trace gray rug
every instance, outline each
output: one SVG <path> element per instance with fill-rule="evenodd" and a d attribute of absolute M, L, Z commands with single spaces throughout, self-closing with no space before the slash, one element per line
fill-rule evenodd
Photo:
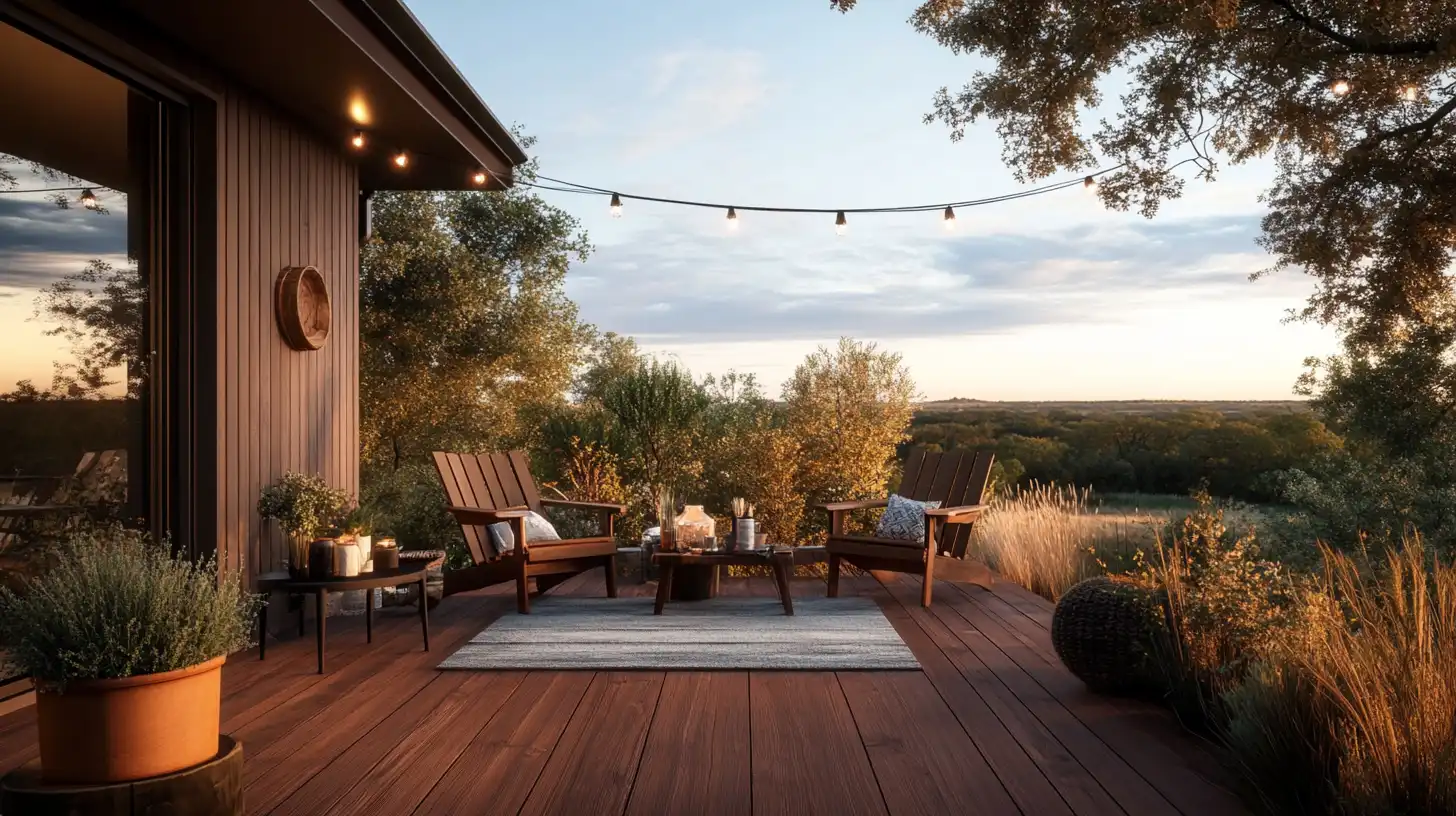
<path fill-rule="evenodd" d="M 652 598 L 547 598 L 533 605 L 530 615 L 506 614 L 439 665 L 441 669 L 512 670 L 917 670 L 920 664 L 871 598 L 795 598 L 795 616 L 785 616 L 776 598 L 721 597 L 710 601 L 670 603 L 662 616 L 654 616 Z"/>

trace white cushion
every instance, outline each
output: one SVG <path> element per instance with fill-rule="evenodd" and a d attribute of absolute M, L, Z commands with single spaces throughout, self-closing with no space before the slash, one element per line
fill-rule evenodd
<path fill-rule="evenodd" d="M 560 540 L 560 537 L 550 522 L 535 511 L 529 511 L 524 519 L 524 523 L 527 542 Z M 498 555 L 514 550 L 515 546 L 514 531 L 510 522 L 499 522 L 488 526 L 491 541 Z"/>
<path fill-rule="evenodd" d="M 925 515 L 926 510 L 940 507 L 941 501 L 920 502 L 897 495 L 890 495 L 888 504 L 877 525 L 874 537 L 888 539 L 918 541 L 923 542 L 926 534 Z"/>

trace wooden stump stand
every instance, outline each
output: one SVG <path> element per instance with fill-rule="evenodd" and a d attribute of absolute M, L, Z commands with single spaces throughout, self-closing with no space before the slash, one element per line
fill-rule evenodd
<path fill-rule="evenodd" d="M 194 814 L 210 816 L 241 816 L 245 813 L 242 789 L 243 755 L 241 744 L 223 734 L 219 740 L 219 752 L 212 760 L 175 773 L 136 781 L 93 786 L 46 783 L 42 781 L 39 760 L 33 760 L 0 779 L 0 813 L 33 816 L 69 816 L 73 814 L 94 814 L 98 816 L 157 816 L 177 814 Z"/>

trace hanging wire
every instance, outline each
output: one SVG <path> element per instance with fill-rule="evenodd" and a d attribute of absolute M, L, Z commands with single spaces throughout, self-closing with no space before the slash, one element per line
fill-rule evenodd
<path fill-rule="evenodd" d="M 538 174 L 534 177 L 552 184 L 544 184 L 517 178 L 514 183 L 542 190 L 596 196 L 614 196 L 621 199 L 714 209 L 727 209 L 731 207 L 738 211 L 786 213 L 834 214 L 843 213 L 903 213 L 943 211 L 947 208 L 979 206 L 1045 194 L 1085 184 L 1085 179 L 1116 171 L 1126 165 L 1121 164 L 1098 170 L 1090 174 L 1002 195 L 968 200 L 904 206 L 851 208 L 805 208 L 743 205 L 631 194 L 577 183 Z"/>

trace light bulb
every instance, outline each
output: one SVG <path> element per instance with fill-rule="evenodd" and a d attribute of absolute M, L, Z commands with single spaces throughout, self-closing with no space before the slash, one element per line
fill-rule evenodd
<path fill-rule="evenodd" d="M 847 233 L 847 220 L 844 211 L 839 211 L 836 216 L 835 229 L 837 235 L 842 236 Z"/>
<path fill-rule="evenodd" d="M 350 141 L 353 148 L 358 149 L 362 149 L 366 146 L 367 140 L 365 134 L 362 130 L 355 130 Z"/>
<path fill-rule="evenodd" d="M 392 161 L 395 166 L 400 169 L 404 169 L 408 167 L 410 163 L 410 158 L 407 152 L 400 150 L 393 156 Z"/>
<path fill-rule="evenodd" d="M 739 223 L 738 216 L 735 209 L 729 206 L 726 217 L 728 229 L 732 231 L 736 231 Z"/>
<path fill-rule="evenodd" d="M 1348 94 L 1352 89 L 1351 82 L 1345 78 L 1338 78 L 1331 83 L 1330 88 L 1330 92 L 1337 97 L 1342 97 Z"/>
<path fill-rule="evenodd" d="M 947 231 L 955 230 L 956 226 L 956 215 L 952 207 L 948 206 L 944 210 L 943 221 L 944 226 Z"/>
<path fill-rule="evenodd" d="M 488 180 L 488 174 L 482 170 L 477 170 L 472 176 L 471 181 L 477 186 L 484 186 Z"/>
<path fill-rule="evenodd" d="M 94 193 L 90 188 L 85 188 L 81 193 L 79 197 L 79 201 L 85 208 L 93 210 L 97 209 L 99 205 L 98 199 Z"/>
<path fill-rule="evenodd" d="M 1090 175 L 1084 178 L 1084 189 L 1091 190 L 1095 190 L 1098 184 L 1096 180 L 1093 176 Z"/>
<path fill-rule="evenodd" d="M 1415 85 L 1405 85 L 1401 91 L 1401 98 L 1406 101 L 1413 102 L 1418 101 L 1420 97 L 1420 88 Z"/>
<path fill-rule="evenodd" d="M 618 218 L 622 217 L 622 203 L 618 194 L 613 193 L 610 203 L 610 213 L 613 218 Z"/>

